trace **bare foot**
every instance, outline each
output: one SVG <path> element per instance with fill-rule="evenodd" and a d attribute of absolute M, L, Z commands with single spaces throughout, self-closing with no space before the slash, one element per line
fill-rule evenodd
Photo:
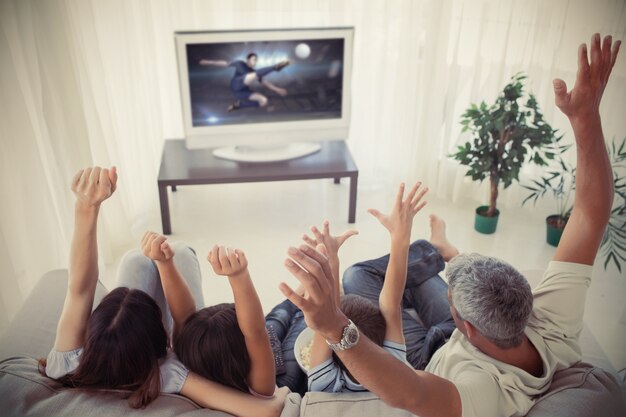
<path fill-rule="evenodd" d="M 446 262 L 450 261 L 454 257 L 459 254 L 458 249 L 450 243 L 447 239 L 445 232 L 446 225 L 443 219 L 433 214 L 428 217 L 430 218 L 431 234 L 430 243 L 435 246 Z"/>

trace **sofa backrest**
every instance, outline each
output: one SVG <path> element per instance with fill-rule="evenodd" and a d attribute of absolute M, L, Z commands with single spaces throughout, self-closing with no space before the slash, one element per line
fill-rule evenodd
<path fill-rule="evenodd" d="M 126 391 L 116 390 L 88 390 L 63 387 L 60 383 L 40 374 L 37 369 L 37 361 L 33 358 L 10 358 L 0 362 L 0 415 L 8 417 L 88 416 L 92 417 L 105 416 L 120 416 L 137 417 L 141 416 L 160 417 L 171 417 L 175 416 L 192 417 L 227 417 L 231 414 L 210 410 L 202 409 L 194 403 L 182 396 L 170 394 L 162 394 L 144 409 L 133 409 L 128 406 L 128 400 L 123 398 Z"/>

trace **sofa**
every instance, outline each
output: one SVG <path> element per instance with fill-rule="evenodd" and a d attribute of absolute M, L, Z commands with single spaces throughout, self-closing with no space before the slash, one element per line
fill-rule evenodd
<path fill-rule="evenodd" d="M 129 408 L 122 391 L 71 389 L 38 373 L 37 358 L 45 357 L 53 345 L 56 328 L 67 286 L 67 270 L 55 270 L 44 275 L 32 291 L 0 340 L 0 415 L 8 417 L 47 416 L 140 416 L 163 417 L 175 416 L 196 417 L 229 416 L 225 412 L 203 409 L 181 395 L 162 394 L 146 408 L 137 410 Z M 619 384 L 613 372 L 585 362 L 557 373 L 549 390 L 536 403 L 527 416 L 531 417 L 550 416 L 586 417 L 595 416 L 626 416 L 626 397 L 623 386 Z M 281 417 L 337 416 L 356 417 L 382 416 L 395 417 L 409 417 L 410 413 L 389 407 L 371 393 L 340 394 L 308 393 L 302 398 L 297 394 L 287 396 Z M 581 337 L 583 352 L 592 351 L 592 362 L 610 366 L 587 331 Z M 108 291 L 100 282 L 96 292 L 95 306 Z"/>

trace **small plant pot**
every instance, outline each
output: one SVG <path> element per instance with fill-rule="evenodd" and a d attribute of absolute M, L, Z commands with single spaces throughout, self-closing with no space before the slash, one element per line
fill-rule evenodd
<path fill-rule="evenodd" d="M 496 230 L 500 211 L 496 208 L 496 214 L 492 217 L 488 217 L 483 214 L 488 211 L 488 206 L 481 206 L 476 209 L 475 222 L 474 226 L 476 231 L 480 233 L 487 234 L 493 234 Z"/>
<path fill-rule="evenodd" d="M 568 219 L 565 219 L 564 223 L 560 224 L 558 223 L 563 222 L 561 215 L 551 215 L 546 218 L 546 224 L 547 234 L 546 239 L 547 243 L 551 245 L 556 247 L 559 243 L 564 229 Z"/>

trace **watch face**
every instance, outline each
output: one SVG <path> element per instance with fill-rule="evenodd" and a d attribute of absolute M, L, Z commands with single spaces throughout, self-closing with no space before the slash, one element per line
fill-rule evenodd
<path fill-rule="evenodd" d="M 351 327 L 350 329 L 349 327 L 346 337 L 346 339 L 350 345 L 354 345 L 358 341 L 359 335 L 358 331 L 356 327 Z"/>

